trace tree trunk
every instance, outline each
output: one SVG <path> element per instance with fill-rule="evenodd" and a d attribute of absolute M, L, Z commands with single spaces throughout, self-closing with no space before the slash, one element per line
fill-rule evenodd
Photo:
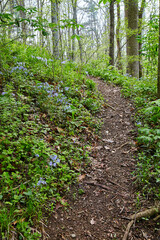
<path fill-rule="evenodd" d="M 27 32 L 26 25 L 25 21 L 22 21 L 22 26 L 21 24 L 22 30 L 22 35 L 23 43 L 26 43 L 27 36 Z M 21 18 L 24 19 L 26 18 L 26 13 L 24 11 L 20 11 Z M 25 9 L 25 4 L 24 0 L 20 0 L 20 6 L 24 7 Z"/>
<path fill-rule="evenodd" d="M 68 36 L 67 37 L 68 41 L 67 54 L 68 59 L 72 59 L 71 48 L 71 29 L 69 26 L 67 30 Z M 68 19 L 70 19 L 70 9 L 69 0 L 67 6 L 68 15 Z"/>
<path fill-rule="evenodd" d="M 73 26 L 72 29 L 72 38 L 73 36 L 72 41 L 72 61 L 75 61 L 75 37 L 76 33 L 75 30 L 75 26 Z M 76 0 L 72 0 L 73 15 L 73 23 L 76 23 Z"/>
<path fill-rule="evenodd" d="M 158 59 L 158 72 L 157 87 L 157 96 L 160 100 L 160 0 L 159 1 L 159 44 Z"/>
<path fill-rule="evenodd" d="M 138 27 L 139 41 L 139 78 L 143 77 L 142 76 L 142 61 L 141 63 L 142 59 L 141 55 L 142 47 L 142 18 L 145 6 L 145 0 L 142 0 L 141 5 L 141 7 L 138 13 L 139 21 Z"/>
<path fill-rule="evenodd" d="M 129 31 L 128 46 L 128 61 L 127 72 L 134 77 L 139 78 L 139 69 L 138 52 L 138 42 L 136 38 L 137 38 L 138 26 L 138 1 L 136 0 L 128 0 L 128 27 Z"/>
<path fill-rule="evenodd" d="M 55 59 L 58 59 L 59 57 L 59 50 L 58 46 L 59 42 L 58 25 L 58 19 L 57 15 L 58 11 L 58 4 L 57 0 L 52 0 L 51 3 L 51 20 L 54 25 L 55 25 L 52 29 L 52 35 L 53 51 L 53 55 Z"/>
<path fill-rule="evenodd" d="M 109 53 L 110 61 L 110 65 L 114 65 L 114 0 L 111 0 L 110 5 L 110 40 Z"/>
<path fill-rule="evenodd" d="M 117 26 L 116 31 L 117 45 L 117 65 L 119 70 L 122 69 L 122 65 L 120 61 L 121 61 L 121 53 L 120 38 L 120 30 L 119 32 L 120 28 L 121 21 L 120 18 L 120 5 L 117 1 Z"/>

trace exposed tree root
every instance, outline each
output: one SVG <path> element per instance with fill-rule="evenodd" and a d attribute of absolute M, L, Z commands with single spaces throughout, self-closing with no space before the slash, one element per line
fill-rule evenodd
<path fill-rule="evenodd" d="M 143 218 L 144 216 L 144 218 L 146 217 L 148 217 L 146 218 L 151 217 L 158 214 L 159 212 L 160 214 L 160 204 L 156 207 L 152 207 L 154 208 L 148 209 L 146 210 L 135 214 L 129 217 L 131 220 L 128 224 L 124 235 L 122 240 L 127 240 L 128 238 L 129 232 L 134 222 Z"/>

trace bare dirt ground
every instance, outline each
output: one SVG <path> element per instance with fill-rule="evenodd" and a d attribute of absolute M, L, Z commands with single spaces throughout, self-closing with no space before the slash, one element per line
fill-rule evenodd
<path fill-rule="evenodd" d="M 128 100 L 121 97 L 120 88 L 105 83 L 95 78 L 94 79 L 98 88 L 106 100 L 106 104 L 102 109 L 98 117 L 104 120 L 99 141 L 95 143 L 91 156 L 91 163 L 86 173 L 81 175 L 79 185 L 73 186 L 71 193 L 67 198 L 70 207 L 66 210 L 58 208 L 51 216 L 48 221 L 48 225 L 45 230 L 49 235 L 49 240 L 70 240 L 74 239 L 79 240 L 120 240 L 123 236 L 129 220 L 126 218 L 138 211 L 146 208 L 146 201 L 145 199 L 142 207 L 137 200 L 137 190 L 133 183 L 134 178 L 132 173 L 135 169 L 136 163 L 134 156 L 136 152 L 135 135 L 135 129 L 132 116 L 134 110 L 132 105 Z M 147 239 L 160 240 L 160 232 L 156 231 L 153 222 L 140 221 L 140 222 L 134 224 L 130 232 L 128 240 L 140 240 Z M 78 194 L 78 192 L 83 194 Z"/>

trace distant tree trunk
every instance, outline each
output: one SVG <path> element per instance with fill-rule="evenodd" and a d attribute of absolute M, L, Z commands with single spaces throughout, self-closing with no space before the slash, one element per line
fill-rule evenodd
<path fill-rule="evenodd" d="M 23 43 L 26 43 L 27 36 L 27 32 L 26 25 L 25 21 L 22 21 L 22 26 L 21 24 L 22 30 L 22 35 Z M 20 11 L 21 18 L 24 19 L 26 18 L 26 13 L 24 11 Z M 25 4 L 24 0 L 20 0 L 20 6 L 24 7 L 25 9 Z"/>
<path fill-rule="evenodd" d="M 159 1 L 159 44 L 158 59 L 158 72 L 157 87 L 157 96 L 160 100 L 160 0 Z"/>
<path fill-rule="evenodd" d="M 51 0 L 51 20 L 54 25 L 55 25 L 52 29 L 52 35 L 53 51 L 53 55 L 55 59 L 58 59 L 59 57 L 59 46 L 58 48 L 59 42 L 58 26 L 58 19 L 57 15 L 58 11 L 58 4 L 57 0 Z"/>
<path fill-rule="evenodd" d="M 73 26 L 72 29 L 72 38 L 73 36 L 72 41 L 72 61 L 75 61 L 75 34 L 76 36 L 75 26 Z M 76 21 L 77 16 L 75 15 L 77 14 L 76 11 L 76 1 L 78 0 L 72 0 L 73 15 L 73 23 L 77 22 Z"/>
<path fill-rule="evenodd" d="M 72 0 L 73 12 L 73 21 L 75 24 L 76 25 L 77 25 L 77 0 Z M 80 38 L 78 38 L 78 42 L 80 54 L 80 58 L 82 64 L 83 61 L 82 50 L 82 46 Z M 75 61 L 75 38 L 73 39 L 74 41 L 72 43 L 72 47 L 73 61 Z M 75 30 L 75 26 L 73 26 L 73 35 L 75 35 L 77 31 L 77 34 L 79 37 L 80 33 L 79 28 L 76 26 L 76 32 Z"/>
<path fill-rule="evenodd" d="M 41 19 L 43 15 L 43 10 L 42 12 L 44 2 L 44 0 L 42 4 L 42 0 L 37 0 L 38 14 Z M 43 46 L 43 38 L 42 31 L 39 31 L 39 42 L 40 46 Z"/>
<path fill-rule="evenodd" d="M 121 53 L 120 38 L 120 27 L 121 23 L 120 16 L 120 5 L 118 1 L 117 4 L 117 26 L 116 31 L 117 45 L 117 61 L 118 69 L 122 69 L 122 65 L 120 61 L 121 59 Z"/>
<path fill-rule="evenodd" d="M 141 5 L 141 7 L 138 13 L 139 22 L 138 26 L 139 42 L 139 78 L 143 77 L 142 76 L 142 61 L 141 63 L 142 59 L 141 55 L 142 47 L 142 18 L 145 6 L 145 0 L 142 0 Z"/>
<path fill-rule="evenodd" d="M 10 0 L 9 5 L 11 14 L 13 14 L 14 2 L 14 0 Z M 12 37 L 13 29 L 12 27 L 9 27 L 9 38 L 11 38 Z"/>
<path fill-rule="evenodd" d="M 128 61 L 127 72 L 134 77 L 139 77 L 139 70 L 138 51 L 138 42 L 136 38 L 137 38 L 138 28 L 138 0 L 128 0 L 128 23 L 129 35 L 130 33 L 128 40 Z"/>
<path fill-rule="evenodd" d="M 69 26 L 67 30 L 69 31 L 67 31 L 68 35 L 67 39 L 68 39 L 67 55 L 68 59 L 71 59 L 72 58 L 71 53 L 71 29 Z M 70 9 L 69 0 L 67 6 L 68 15 L 68 19 L 70 19 Z"/>
<path fill-rule="evenodd" d="M 109 53 L 110 61 L 110 65 L 114 65 L 114 0 L 111 0 L 110 5 L 110 40 Z"/>

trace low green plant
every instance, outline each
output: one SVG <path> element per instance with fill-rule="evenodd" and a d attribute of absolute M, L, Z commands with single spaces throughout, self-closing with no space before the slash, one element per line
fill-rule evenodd
<path fill-rule="evenodd" d="M 78 174 L 88 163 L 88 157 L 89 153 L 85 143 L 87 134 L 89 143 L 90 132 L 98 132 L 99 124 L 92 114 L 98 110 L 102 99 L 98 94 L 95 88 L 93 81 L 85 79 L 77 70 L 76 66 L 68 62 L 62 64 L 58 61 L 53 60 L 51 56 L 43 49 L 28 46 L 14 42 L 7 45 L 0 50 L 2 69 L 0 73 L 0 79 L 3 79 L 0 97 L 0 173 L 1 182 L 0 185 L 0 221 L 1 239 L 8 239 L 14 238 L 21 239 L 40 239 L 40 234 L 36 229 L 38 222 L 43 216 L 43 211 L 53 210 L 57 202 L 64 202 L 60 200 L 69 189 L 70 184 L 76 181 Z M 85 102 L 89 95 L 89 103 Z"/>

